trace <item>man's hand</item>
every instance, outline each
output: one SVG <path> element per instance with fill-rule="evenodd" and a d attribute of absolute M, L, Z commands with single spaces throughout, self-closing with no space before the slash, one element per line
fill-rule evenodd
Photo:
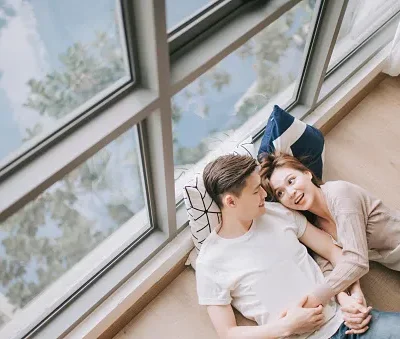
<path fill-rule="evenodd" d="M 308 298 L 305 295 L 296 306 L 282 313 L 281 319 L 284 323 L 286 328 L 288 328 L 288 334 L 291 335 L 298 334 L 309 333 L 313 332 L 321 327 L 324 323 L 324 316 L 322 313 L 323 308 L 321 305 L 317 307 L 313 308 L 304 308 Z"/>
<path fill-rule="evenodd" d="M 347 331 L 346 330 L 346 334 L 361 334 L 367 331 L 369 327 L 367 326 L 371 320 L 371 316 L 369 313 L 372 308 L 364 306 L 365 299 L 360 297 L 356 297 L 350 296 L 343 292 L 341 292 L 337 297 L 339 303 L 340 303 L 343 316 L 345 321 L 345 325 L 351 329 Z"/>

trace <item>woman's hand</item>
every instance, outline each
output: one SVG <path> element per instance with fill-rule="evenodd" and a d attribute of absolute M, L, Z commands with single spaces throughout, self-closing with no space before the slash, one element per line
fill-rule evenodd
<path fill-rule="evenodd" d="M 290 335 L 298 334 L 309 333 L 313 332 L 321 327 L 324 323 L 324 316 L 322 312 L 323 308 L 321 305 L 317 307 L 313 308 L 303 308 L 307 302 L 307 296 L 304 296 L 296 306 L 286 311 L 281 314 L 281 320 L 289 330 Z"/>
<path fill-rule="evenodd" d="M 364 306 L 365 299 L 360 297 L 356 297 L 350 296 L 343 292 L 341 292 L 337 297 L 338 301 L 341 306 L 341 308 L 345 322 L 345 325 L 351 329 L 347 331 L 346 330 L 346 334 L 360 334 L 365 332 L 369 329 L 368 325 L 371 319 L 371 315 L 369 313 L 372 308 Z"/>

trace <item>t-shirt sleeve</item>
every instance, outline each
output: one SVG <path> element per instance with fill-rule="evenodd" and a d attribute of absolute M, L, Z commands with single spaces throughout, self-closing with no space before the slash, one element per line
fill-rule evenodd
<path fill-rule="evenodd" d="M 199 303 L 201 305 L 205 305 L 209 306 L 214 305 L 229 305 L 232 300 L 230 293 L 230 289 L 217 273 L 212 268 L 205 264 L 198 262 L 197 264 L 196 277 L 197 291 Z"/>
<path fill-rule="evenodd" d="M 298 238 L 302 237 L 306 229 L 307 225 L 307 221 L 306 217 L 302 214 L 298 212 L 294 211 L 292 211 L 294 220 L 294 225 L 296 230 L 297 238 Z"/>

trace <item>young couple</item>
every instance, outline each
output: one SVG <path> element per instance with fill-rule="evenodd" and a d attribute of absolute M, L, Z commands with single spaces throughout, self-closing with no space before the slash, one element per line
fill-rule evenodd
<path fill-rule="evenodd" d="M 206 306 L 213 324 L 221 338 L 276 338 L 289 337 L 317 339 L 340 338 L 400 338 L 400 313 L 376 311 L 367 306 L 358 281 L 368 270 L 368 259 L 375 260 L 393 269 L 399 270 L 400 213 L 390 210 L 359 187 L 345 182 L 329 182 L 322 185 L 309 170 L 293 157 L 282 154 L 271 154 L 264 157 L 260 169 L 255 160 L 248 156 L 232 155 L 222 156 L 206 166 L 203 176 L 205 188 L 222 211 L 222 222 L 205 240 L 198 256 L 196 277 L 199 303 Z M 245 317 L 256 321 L 259 326 L 237 326 L 232 306 L 239 310 Z M 306 246 L 326 261 L 321 261 L 324 273 L 308 253 Z M 313 221 L 316 227 L 297 211 L 310 211 L 315 217 Z M 267 195 L 266 190 L 280 202 L 264 202 Z"/>

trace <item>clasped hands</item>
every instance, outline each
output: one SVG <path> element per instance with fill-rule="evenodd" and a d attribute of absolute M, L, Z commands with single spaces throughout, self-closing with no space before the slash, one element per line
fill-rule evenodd
<path fill-rule="evenodd" d="M 360 286 L 359 281 L 357 281 L 349 288 L 348 293 L 342 292 L 337 295 L 337 299 L 341 307 L 342 312 L 345 324 L 350 330 L 346 331 L 346 334 L 360 334 L 364 333 L 368 330 L 369 326 L 368 325 L 371 320 L 370 312 L 373 307 L 367 307 L 366 301 Z"/>

